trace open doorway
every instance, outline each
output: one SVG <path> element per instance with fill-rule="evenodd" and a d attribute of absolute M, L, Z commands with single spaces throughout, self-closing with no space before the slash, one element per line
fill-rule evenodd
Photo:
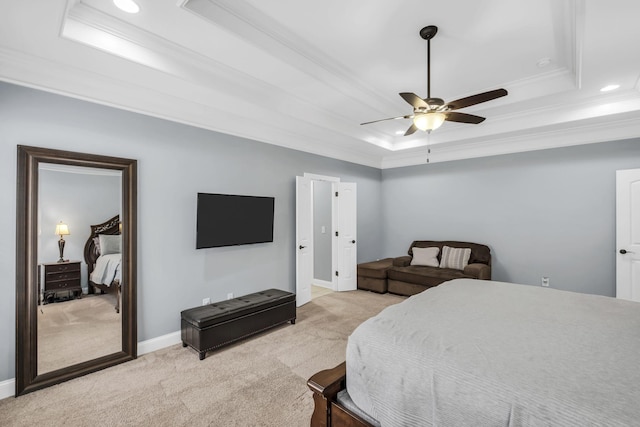
<path fill-rule="evenodd" d="M 298 307 L 312 300 L 312 286 L 318 291 L 347 291 L 356 289 L 357 219 L 356 211 L 357 205 L 356 183 L 340 183 L 340 178 L 330 177 L 304 173 L 304 176 L 296 176 L 296 302 Z"/>
<path fill-rule="evenodd" d="M 332 182 L 321 180 L 312 180 L 312 215 L 313 237 L 313 268 L 312 299 L 334 291 L 334 285 L 332 277 L 332 262 L 333 258 L 331 233 L 333 228 L 332 223 Z"/>

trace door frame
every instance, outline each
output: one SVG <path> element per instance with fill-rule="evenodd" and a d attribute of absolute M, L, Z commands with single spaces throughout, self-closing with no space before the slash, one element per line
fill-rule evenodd
<path fill-rule="evenodd" d="M 332 250 L 331 263 L 331 272 L 336 271 L 337 267 L 336 262 L 335 251 L 337 250 L 336 243 L 336 239 L 333 238 L 335 231 L 337 218 L 335 216 L 335 198 L 331 196 L 331 213 L 332 211 L 331 220 L 332 220 L 331 229 L 332 242 L 331 246 Z M 314 206 L 313 181 L 320 181 L 332 183 L 340 183 L 342 178 L 309 173 L 304 172 L 303 177 L 310 179 L 312 181 L 311 194 L 312 206 Z M 331 277 L 331 281 L 321 281 L 330 285 L 330 290 L 337 291 L 338 284 L 335 276 L 332 273 Z M 315 243 L 313 240 L 313 233 L 311 233 L 312 242 L 311 245 L 311 258 L 314 259 L 315 251 Z M 313 209 L 312 208 L 311 219 L 312 227 L 314 224 Z M 316 281 L 315 274 L 312 280 Z"/>

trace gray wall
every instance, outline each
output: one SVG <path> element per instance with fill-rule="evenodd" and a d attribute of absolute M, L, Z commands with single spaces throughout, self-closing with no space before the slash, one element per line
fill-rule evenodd
<path fill-rule="evenodd" d="M 615 170 L 640 168 L 640 139 L 613 142 L 394 169 L 383 171 L 384 256 L 405 255 L 412 240 L 422 239 L 470 241 L 487 244 L 492 250 L 493 280 L 539 285 L 542 276 L 548 276 L 552 288 L 615 296 Z"/>
<path fill-rule="evenodd" d="M 143 341 L 179 330 L 180 310 L 201 304 L 202 299 L 224 300 L 229 292 L 239 295 L 271 287 L 292 291 L 295 287 L 295 176 L 307 173 L 339 177 L 343 180 L 358 183 L 358 208 L 359 262 L 377 258 L 382 245 L 381 222 L 381 170 L 234 137 L 0 82 L 0 180 L 2 203 L 0 223 L 11 225 L 0 243 L 0 274 L 4 279 L 0 284 L 0 342 L 0 381 L 14 377 L 15 309 L 15 231 L 11 229 L 16 219 L 16 146 L 20 144 L 138 159 L 138 339 Z M 275 196 L 274 243 L 195 250 L 196 196 L 198 192 Z"/>
<path fill-rule="evenodd" d="M 0 219 L 4 225 L 16 223 L 16 145 L 22 144 L 138 159 L 139 173 L 138 220 L 138 332 L 141 341 L 179 330 L 179 310 L 200 304 L 202 298 L 225 299 L 228 291 L 238 295 L 269 287 L 291 290 L 295 288 L 295 176 L 307 173 L 336 177 L 358 184 L 358 262 L 404 254 L 413 239 L 452 239 L 485 243 L 492 247 L 494 279 L 538 285 L 542 275 L 551 277 L 551 287 L 614 296 L 615 284 L 615 169 L 640 168 L 640 139 L 395 169 L 383 171 L 225 135 L 8 84 L 0 83 L 0 180 L 2 204 Z M 197 192 L 252 194 L 276 197 L 274 243 L 195 250 L 195 213 Z M 0 341 L 0 381 L 14 377 L 15 307 L 15 231 L 10 229 L 0 244 L 0 274 L 6 279 L 0 283 Z"/>
<path fill-rule="evenodd" d="M 85 293 L 88 286 L 87 267 L 84 261 L 84 246 L 90 235 L 90 225 L 100 224 L 116 215 L 120 214 L 121 202 L 121 176 L 101 175 L 94 173 L 78 173 L 88 168 L 66 167 L 77 172 L 40 169 L 39 173 L 38 234 L 38 263 L 47 263 L 56 262 L 59 258 L 58 240 L 59 236 L 54 234 L 55 230 L 55 225 L 61 221 L 68 225 L 70 234 L 64 237 L 65 243 L 64 258 L 74 261 L 81 261 L 81 282 Z"/>
<path fill-rule="evenodd" d="M 313 218 L 314 240 L 314 278 L 329 282 L 332 282 L 332 240 L 331 236 L 332 228 L 332 197 L 331 193 L 332 183 L 325 181 L 313 181 Z M 324 226 L 325 232 L 321 233 Z"/>

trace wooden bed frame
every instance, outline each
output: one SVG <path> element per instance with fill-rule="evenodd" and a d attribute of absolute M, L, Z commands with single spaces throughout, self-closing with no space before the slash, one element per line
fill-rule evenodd
<path fill-rule="evenodd" d="M 91 274 L 95 267 L 96 260 L 99 256 L 94 239 L 100 234 L 113 235 L 121 235 L 119 214 L 100 224 L 90 226 L 91 232 L 84 248 L 84 258 L 87 265 L 88 279 L 88 294 L 94 294 L 98 288 L 103 293 L 114 294 L 116 299 L 115 308 L 116 312 L 120 313 L 121 283 L 117 280 L 113 281 L 110 286 L 95 283 L 90 280 Z"/>
<path fill-rule="evenodd" d="M 311 427 L 373 427 L 372 425 L 340 404 L 336 398 L 337 394 L 346 387 L 346 363 L 344 362 L 334 368 L 321 371 L 313 375 L 307 382 L 308 387 L 313 391 L 314 409 L 310 423 Z"/>

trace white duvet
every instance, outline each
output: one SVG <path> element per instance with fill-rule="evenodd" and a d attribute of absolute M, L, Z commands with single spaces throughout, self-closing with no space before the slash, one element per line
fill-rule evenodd
<path fill-rule="evenodd" d="M 105 286 L 110 286 L 115 279 L 121 281 L 121 254 L 109 254 L 98 257 L 94 269 L 91 274 L 90 279 L 93 283 L 107 285 Z"/>
<path fill-rule="evenodd" d="M 640 426 L 640 303 L 599 296 L 568 292 L 539 287 L 478 280 L 458 279 L 427 290 L 385 310 L 360 325 L 349 338 L 347 349 L 347 391 L 357 406 L 387 426 Z"/>

